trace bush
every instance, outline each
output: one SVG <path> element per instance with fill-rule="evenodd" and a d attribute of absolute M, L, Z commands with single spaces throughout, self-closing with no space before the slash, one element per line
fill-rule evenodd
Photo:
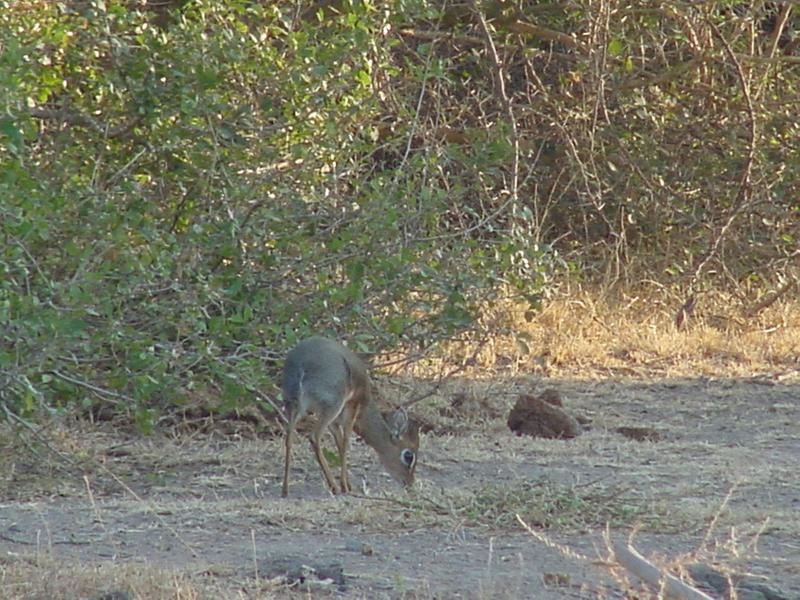
<path fill-rule="evenodd" d="M 2 100 L 7 109 L 2 125 L 2 283 L 0 289 L 2 395 L 9 408 L 29 415 L 39 406 L 93 405 L 97 399 L 134 412 L 146 429 L 161 408 L 186 401 L 198 388 L 214 387 L 227 407 L 249 396 L 247 389 L 266 387 L 275 372 L 271 359 L 304 335 L 318 331 L 354 338 L 361 350 L 405 343 L 424 344 L 469 328 L 479 304 L 508 280 L 533 300 L 541 290 L 555 254 L 511 232 L 505 212 L 494 216 L 475 211 L 475 183 L 450 188 L 452 168 L 470 169 L 477 183 L 483 171 L 503 171 L 510 146 L 486 139 L 494 157 L 487 161 L 480 146 L 472 150 L 440 144 L 402 153 L 414 125 L 409 122 L 388 134 L 382 128 L 387 109 L 404 99 L 380 92 L 381 80 L 432 76 L 400 69 L 410 56 L 397 50 L 398 38 L 383 33 L 403 17 L 355 3 L 339 13 L 294 14 L 293 5 L 245 2 L 175 4 L 172 14 L 133 9 L 128 2 L 2 3 Z"/>
<path fill-rule="evenodd" d="M 0 250 L 0 401 L 11 410 L 30 415 L 39 407 L 93 406 L 98 399 L 134 413 L 146 429 L 163 407 L 184 403 L 200 390 L 213 389 L 224 407 L 234 407 L 273 380 L 277 355 L 311 331 L 350 338 L 360 350 L 429 344 L 473 328 L 483 306 L 509 290 L 534 307 L 564 266 L 573 278 L 631 283 L 641 276 L 694 288 L 715 285 L 714 273 L 724 273 L 727 281 L 768 280 L 766 270 L 789 275 L 798 237 L 798 125 L 793 113 L 798 87 L 792 6 L 766 2 L 757 12 L 729 2 L 632 7 L 629 3 L 483 3 L 483 14 L 457 4 L 440 11 L 426 2 L 399 0 L 389 5 L 351 0 L 302 5 L 285 2 L 41 2 L 0 0 L 0 225 L 4 242 Z"/>

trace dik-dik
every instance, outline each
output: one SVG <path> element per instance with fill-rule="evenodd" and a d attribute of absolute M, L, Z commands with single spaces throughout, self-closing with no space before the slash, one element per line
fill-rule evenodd
<path fill-rule="evenodd" d="M 292 439 L 296 425 L 307 413 L 315 413 L 316 419 L 310 437 L 312 449 L 332 493 L 347 493 L 351 489 L 347 466 L 347 450 L 353 430 L 376 451 L 383 466 L 395 479 L 406 486 L 413 485 L 419 441 L 419 428 L 403 409 L 398 409 L 384 417 L 373 400 L 371 383 L 366 366 L 360 358 L 338 342 L 321 337 L 311 337 L 300 342 L 288 353 L 283 372 L 282 388 L 286 415 L 288 421 L 285 432 L 285 458 L 282 496 L 288 495 Z M 338 449 L 341 462 L 340 485 L 337 485 L 322 451 L 321 438 L 326 428 L 330 429 Z"/>

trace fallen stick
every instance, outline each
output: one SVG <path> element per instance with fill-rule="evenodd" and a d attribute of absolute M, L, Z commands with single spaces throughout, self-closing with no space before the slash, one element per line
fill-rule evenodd
<path fill-rule="evenodd" d="M 682 600 L 714 600 L 711 596 L 687 584 L 676 577 L 664 572 L 646 559 L 631 546 L 609 541 L 609 545 L 617 562 L 628 571 L 646 583 L 658 589 L 663 590 L 664 597 Z"/>

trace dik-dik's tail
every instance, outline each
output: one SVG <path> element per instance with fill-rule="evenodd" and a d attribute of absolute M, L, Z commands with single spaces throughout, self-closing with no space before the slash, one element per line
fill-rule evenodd
<path fill-rule="evenodd" d="M 284 404 L 284 410 L 286 418 L 291 421 L 295 415 L 301 403 L 300 402 L 303 392 L 305 376 L 305 371 L 300 365 L 288 365 L 283 374 L 282 389 Z"/>

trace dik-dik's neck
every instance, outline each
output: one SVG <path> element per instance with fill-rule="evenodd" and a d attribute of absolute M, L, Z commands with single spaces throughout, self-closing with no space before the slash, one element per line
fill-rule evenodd
<path fill-rule="evenodd" d="M 369 445 L 376 450 L 380 450 L 390 444 L 391 435 L 385 420 L 374 402 L 370 401 L 363 406 L 354 427 L 357 434 Z"/>

